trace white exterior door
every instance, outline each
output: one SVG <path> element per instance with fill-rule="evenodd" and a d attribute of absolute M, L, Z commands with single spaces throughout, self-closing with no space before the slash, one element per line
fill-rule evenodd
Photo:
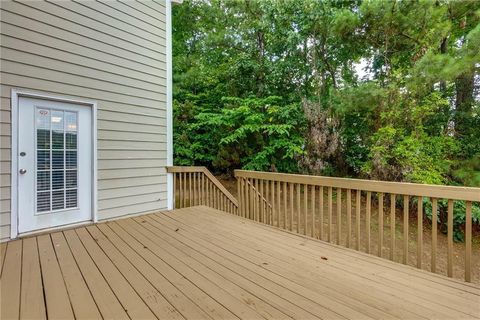
<path fill-rule="evenodd" d="M 39 99 L 20 97 L 18 103 L 19 107 L 18 148 L 17 160 L 18 164 L 18 231 L 21 233 L 91 220 L 92 212 L 92 111 L 89 106 Z"/>

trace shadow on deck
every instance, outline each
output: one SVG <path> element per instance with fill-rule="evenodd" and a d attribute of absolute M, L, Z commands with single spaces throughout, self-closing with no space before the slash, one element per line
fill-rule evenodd
<path fill-rule="evenodd" d="M 181 319 L 229 319 L 233 318 L 252 319 L 260 318 L 281 319 L 338 318 L 359 319 L 412 318 L 463 319 L 480 317 L 480 287 L 392 262 L 359 252 L 284 231 L 203 206 L 182 209 L 125 219 L 13 241 L 1 245 L 1 318 L 48 318 Z"/>

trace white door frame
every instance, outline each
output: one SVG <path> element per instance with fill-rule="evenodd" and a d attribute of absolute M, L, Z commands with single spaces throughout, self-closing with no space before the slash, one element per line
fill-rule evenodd
<path fill-rule="evenodd" d="M 171 0 L 167 0 L 165 8 L 166 12 L 166 19 L 165 23 L 166 27 L 166 89 L 166 108 L 167 146 L 167 166 L 173 166 L 173 120 L 172 91 L 172 15 Z M 170 210 L 174 209 L 175 198 L 173 173 L 167 173 L 167 209 Z"/>
<path fill-rule="evenodd" d="M 18 186 L 18 159 L 19 115 L 19 98 L 22 97 L 42 99 L 77 104 L 91 107 L 92 111 L 92 159 L 92 209 L 92 221 L 97 223 L 97 133 L 97 101 L 55 94 L 49 94 L 36 91 L 20 89 L 11 89 L 11 113 L 12 121 L 11 134 L 12 138 L 11 155 L 11 217 L 10 236 L 13 240 L 19 236 L 18 229 L 19 216 L 18 211 L 18 195 L 19 191 Z"/>

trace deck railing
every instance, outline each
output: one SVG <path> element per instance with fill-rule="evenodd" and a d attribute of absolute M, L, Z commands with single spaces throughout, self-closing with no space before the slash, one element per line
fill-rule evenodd
<path fill-rule="evenodd" d="M 205 167 L 193 167 L 174 166 L 166 168 L 168 172 L 173 174 L 174 188 L 174 207 L 177 208 L 189 207 L 197 205 L 205 205 L 234 214 L 238 214 L 238 201 Z"/>
<path fill-rule="evenodd" d="M 472 266 L 472 204 L 480 201 L 480 188 L 473 188 L 415 184 L 289 174 L 284 174 L 236 170 L 234 175 L 238 180 L 239 215 L 251 219 L 319 239 L 345 246 L 407 264 L 414 263 L 418 269 L 430 264 L 431 272 L 438 272 L 439 234 L 437 216 L 440 201 L 446 200 L 448 204 L 447 216 L 446 267 L 446 272 L 449 277 L 453 277 L 454 263 L 454 203 L 462 200 L 465 204 L 465 214 L 464 277 L 467 282 L 471 282 Z M 424 199 L 431 210 L 431 238 L 427 243 L 424 238 L 424 222 L 429 223 L 425 216 Z M 411 214 L 412 207 L 417 212 L 416 219 Z M 425 246 L 430 247 L 428 257 Z M 416 230 L 409 230 L 416 223 Z M 372 244 L 372 236 L 376 240 Z"/>

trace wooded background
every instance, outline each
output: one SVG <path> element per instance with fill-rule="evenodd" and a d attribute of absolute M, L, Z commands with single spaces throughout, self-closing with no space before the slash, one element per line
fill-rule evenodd
<path fill-rule="evenodd" d="M 270 0 L 250 1 L 187 0 L 173 8 L 174 112 L 174 161 L 176 165 L 204 165 L 217 172 L 231 173 L 236 168 L 411 182 L 474 186 L 480 186 L 480 1 L 274 1 Z"/>

